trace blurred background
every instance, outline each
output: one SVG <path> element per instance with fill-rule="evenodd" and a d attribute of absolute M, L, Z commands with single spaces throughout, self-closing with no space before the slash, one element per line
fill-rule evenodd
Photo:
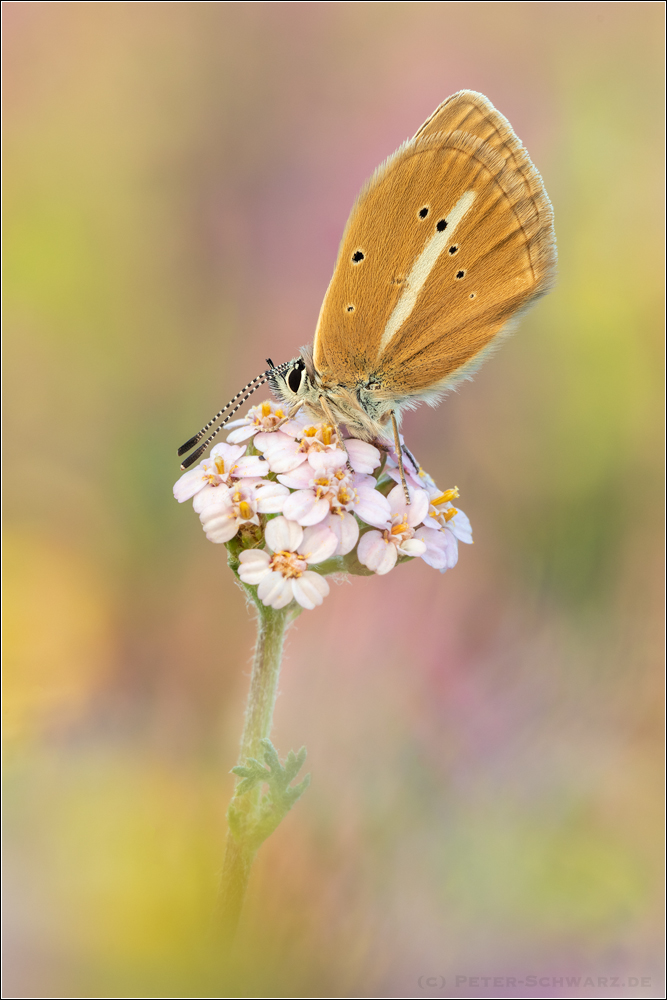
<path fill-rule="evenodd" d="M 5 135 L 6 525 L 5 996 L 661 996 L 661 437 L 663 5 L 658 3 L 10 3 L 4 3 Z M 319 610 L 304 613 L 289 634 L 273 737 L 281 755 L 306 743 L 313 786 L 259 854 L 236 954 L 223 964 L 209 927 L 248 680 L 254 630 L 221 548 L 207 542 L 191 506 L 175 504 L 176 448 L 272 358 L 283 362 L 311 339 L 347 215 L 364 180 L 450 94 L 463 87 L 482 91 L 508 117 L 544 178 L 555 212 L 561 279 L 479 374 L 434 411 L 423 407 L 403 423 L 409 445 L 443 489 L 456 484 L 476 535 L 455 569 L 442 576 L 418 560 L 384 577 L 339 584 Z M 539 986 L 478 985 L 471 977 L 548 977 Z"/>

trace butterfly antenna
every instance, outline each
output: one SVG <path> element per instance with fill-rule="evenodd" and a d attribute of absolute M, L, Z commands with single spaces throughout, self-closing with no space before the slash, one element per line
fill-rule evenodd
<path fill-rule="evenodd" d="M 206 433 L 225 412 L 231 406 L 245 394 L 250 388 L 251 392 L 265 381 L 269 372 L 255 378 L 249 383 L 209 421 L 201 430 L 178 449 L 178 455 L 180 456 L 191 450 L 201 439 Z"/>
<path fill-rule="evenodd" d="M 288 367 L 289 362 L 277 368 L 269 361 L 271 368 L 262 375 L 255 378 L 230 400 L 201 430 L 178 449 L 178 456 L 183 455 L 196 445 L 206 433 L 226 411 L 233 407 L 224 419 L 218 425 L 205 441 L 181 464 L 181 469 L 186 470 L 198 460 L 220 431 L 259 386 L 267 382 L 273 373 Z"/>

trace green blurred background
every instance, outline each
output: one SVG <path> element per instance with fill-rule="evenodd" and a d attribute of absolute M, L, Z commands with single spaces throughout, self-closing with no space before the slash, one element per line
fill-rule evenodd
<path fill-rule="evenodd" d="M 662 3 L 5 3 L 6 627 L 6 996 L 660 996 L 661 771 L 660 766 L 662 179 Z M 289 637 L 274 730 L 280 753 L 307 744 L 313 786 L 259 855 L 239 943 L 231 962 L 221 963 L 209 927 L 248 676 L 253 630 L 220 548 L 208 543 L 190 506 L 173 502 L 177 446 L 272 358 L 285 361 L 311 338 L 348 212 L 363 181 L 450 94 L 463 87 L 482 91 L 508 117 L 539 168 L 554 206 L 560 258 L 560 283 L 478 375 L 434 411 L 424 407 L 403 425 L 410 446 L 443 489 L 457 483 L 476 536 L 455 570 L 442 576 L 418 560 L 383 578 L 355 578 L 299 619 Z M 592 976 L 596 986 L 458 987 L 455 976 Z M 651 985 L 617 990 L 597 980 L 651 976 Z M 446 987 L 419 987 L 419 977 L 446 976 Z"/>

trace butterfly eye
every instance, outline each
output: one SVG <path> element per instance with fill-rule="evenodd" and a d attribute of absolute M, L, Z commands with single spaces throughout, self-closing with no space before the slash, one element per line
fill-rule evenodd
<path fill-rule="evenodd" d="M 363 260 L 365 255 L 359 250 L 358 250 L 352 255 L 352 260 L 354 263 L 358 263 L 362 260 Z"/>
<path fill-rule="evenodd" d="M 297 393 L 301 385 L 303 372 L 305 366 L 302 361 L 299 361 L 291 370 L 287 378 L 288 385 L 292 392 Z"/>
<path fill-rule="evenodd" d="M 449 248 L 449 253 L 450 255 L 454 255 L 458 250 L 459 249 L 458 245 L 454 245 Z"/>
<path fill-rule="evenodd" d="M 348 304 L 346 312 L 350 312 L 354 311 L 354 305 L 349 305 Z"/>
<path fill-rule="evenodd" d="M 436 226 L 437 232 L 441 232 L 445 230 L 447 226 L 447 221 L 444 219 L 440 219 L 442 220 L 439 220 Z"/>
<path fill-rule="evenodd" d="M 469 299 L 474 299 L 476 296 L 476 292 L 475 294 L 474 292 L 469 295 Z"/>
<path fill-rule="evenodd" d="M 428 215 L 429 209 L 429 208 L 425 206 L 418 213 L 420 218 L 423 219 Z"/>
<path fill-rule="evenodd" d="M 465 275 L 466 272 L 463 270 L 459 270 L 456 275 L 457 280 L 458 279 L 462 279 Z"/>

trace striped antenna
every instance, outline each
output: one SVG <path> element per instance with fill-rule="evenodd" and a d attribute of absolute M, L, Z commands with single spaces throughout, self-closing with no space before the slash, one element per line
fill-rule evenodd
<path fill-rule="evenodd" d="M 204 435 L 229 408 L 233 407 L 230 411 L 199 448 L 185 459 L 181 466 L 181 470 L 186 470 L 198 460 L 209 445 L 221 430 L 258 387 L 268 381 L 270 376 L 287 368 L 291 362 L 276 367 L 269 361 L 272 366 L 270 370 L 252 380 L 195 435 L 178 449 L 178 456 L 183 455 L 198 443 Z"/>

